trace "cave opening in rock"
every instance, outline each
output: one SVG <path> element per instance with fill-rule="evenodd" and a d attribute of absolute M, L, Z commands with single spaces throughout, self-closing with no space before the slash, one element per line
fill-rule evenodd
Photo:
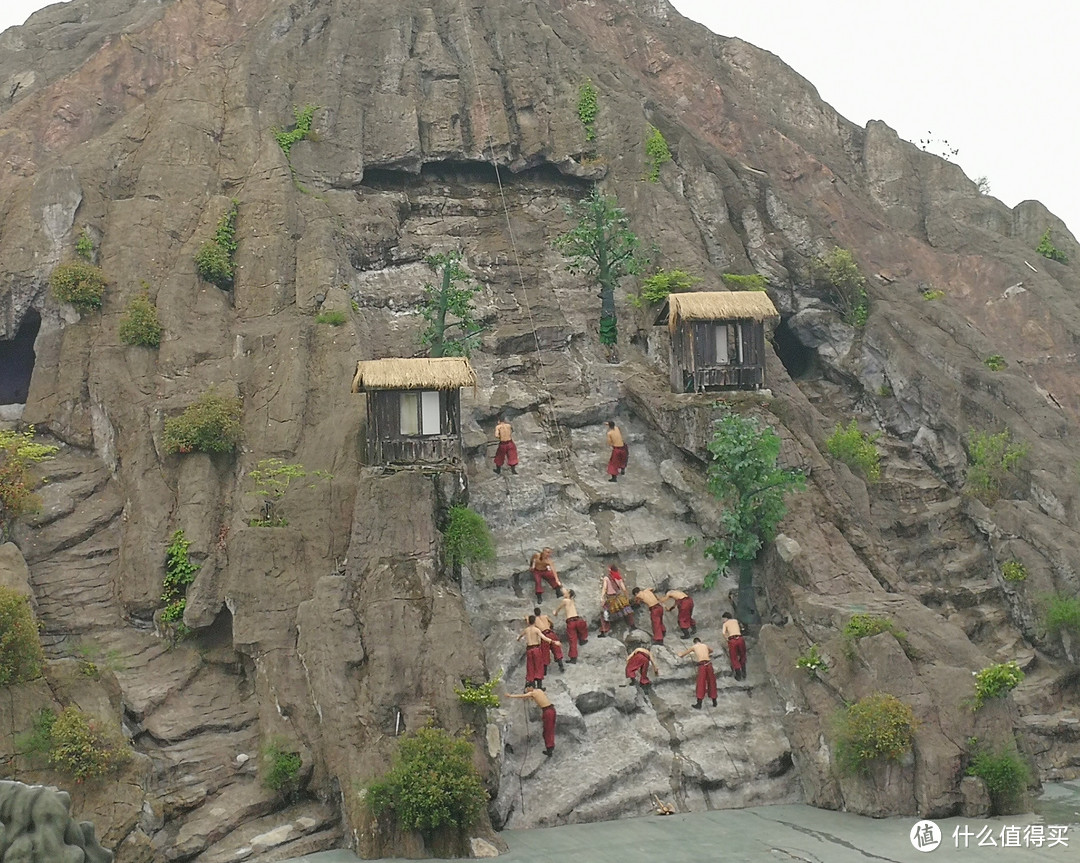
<path fill-rule="evenodd" d="M 25 404 L 27 399 L 35 360 L 34 344 L 40 327 L 40 314 L 32 308 L 25 315 L 13 338 L 9 340 L 0 340 L 0 405 Z"/>
<path fill-rule="evenodd" d="M 802 343 L 784 318 L 777 327 L 773 335 L 773 342 L 777 355 L 792 379 L 806 378 L 813 374 L 816 369 L 816 351 Z"/>

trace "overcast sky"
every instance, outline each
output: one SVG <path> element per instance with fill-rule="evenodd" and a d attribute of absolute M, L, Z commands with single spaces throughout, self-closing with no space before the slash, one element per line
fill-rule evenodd
<path fill-rule="evenodd" d="M 671 0 L 681 12 L 725 36 L 736 36 L 776 54 L 816 86 L 822 98 L 847 118 L 863 126 L 870 119 L 882 119 L 908 140 L 933 139 L 930 149 L 940 155 L 950 148 L 960 151 L 951 157 L 973 178 L 986 176 L 993 194 L 1011 206 L 1027 198 L 1039 199 L 1076 231 L 1080 231 L 1080 178 L 1076 166 L 1076 89 L 1080 79 L 1080 1 L 1047 0 L 1037 3 L 1009 0 L 823 0 L 812 2 L 787 0 Z M 36 9 L 49 4 L 37 0 L 0 0 L 0 30 L 23 22 Z"/>

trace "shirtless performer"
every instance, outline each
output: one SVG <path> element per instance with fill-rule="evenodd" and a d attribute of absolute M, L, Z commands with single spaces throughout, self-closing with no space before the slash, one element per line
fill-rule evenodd
<path fill-rule="evenodd" d="M 507 697 L 517 699 L 531 699 L 541 710 L 541 714 L 544 743 L 546 747 L 544 751 L 546 756 L 550 757 L 553 753 L 555 746 L 556 711 L 550 700 L 544 691 L 538 688 L 529 688 L 522 694 L 508 694 Z"/>
<path fill-rule="evenodd" d="M 554 643 L 550 645 L 546 642 L 541 642 L 541 646 L 545 671 L 550 662 L 551 655 L 553 654 L 561 672 L 565 671 L 562 648 L 554 629 L 553 620 L 536 607 L 534 613 L 535 626 L 549 639 L 554 639 Z"/>
<path fill-rule="evenodd" d="M 613 421 L 606 421 L 608 429 L 606 436 L 607 443 L 612 449 L 607 468 L 610 482 L 616 482 L 619 474 L 625 474 L 628 461 L 628 448 L 623 439 L 621 431 Z"/>
<path fill-rule="evenodd" d="M 587 621 L 577 613 L 574 590 L 563 587 L 562 592 L 562 598 L 553 613 L 553 617 L 557 617 L 561 613 L 565 615 L 566 621 L 567 636 L 569 641 L 569 661 L 572 665 L 577 663 L 578 645 L 588 643 L 588 628 Z"/>
<path fill-rule="evenodd" d="M 711 699 L 713 707 L 717 706 L 717 686 L 715 672 L 711 659 L 712 650 L 698 638 L 694 638 L 692 646 L 677 655 L 681 658 L 692 654 L 697 662 L 698 667 L 696 685 L 696 703 L 692 706 L 696 709 L 701 709 L 703 699 L 707 693 Z"/>
<path fill-rule="evenodd" d="M 530 571 L 534 579 L 534 589 L 538 603 L 542 601 L 543 591 L 543 582 L 547 582 L 558 594 L 561 589 L 562 585 L 552 561 L 552 551 L 551 547 L 546 547 L 541 551 L 533 554 L 530 561 Z"/>
<path fill-rule="evenodd" d="M 630 679 L 631 686 L 635 683 L 635 676 L 640 670 L 640 685 L 644 687 L 652 684 L 648 677 L 648 669 L 650 664 L 655 675 L 659 676 L 659 670 L 651 653 L 647 648 L 639 647 L 632 652 L 628 657 L 625 670 L 625 676 Z"/>
<path fill-rule="evenodd" d="M 510 467 L 511 473 L 516 475 L 516 467 L 518 463 L 518 456 L 517 449 L 512 437 L 512 426 L 505 418 L 505 416 L 500 414 L 495 429 L 495 436 L 499 443 L 494 458 L 494 473 L 500 474 L 504 462 Z"/>
<path fill-rule="evenodd" d="M 668 611 L 678 608 L 678 625 L 680 629 L 682 638 L 688 638 L 697 632 L 696 623 L 692 616 L 694 605 L 692 597 L 680 590 L 669 590 L 661 600 Z M 667 604 L 670 599 L 672 605 Z"/>
<path fill-rule="evenodd" d="M 541 644 L 545 642 L 549 644 L 558 644 L 557 640 L 553 640 L 542 633 L 536 625 L 535 616 L 531 615 L 528 618 L 528 624 L 518 637 L 519 642 L 523 637 L 526 641 L 526 687 L 535 686 L 542 689 L 545 672 Z"/>
<path fill-rule="evenodd" d="M 635 587 L 632 591 L 632 602 L 636 604 L 643 604 L 648 608 L 652 625 L 652 634 L 653 644 L 663 645 L 666 631 L 663 621 L 663 615 L 664 607 L 651 589 Z"/>

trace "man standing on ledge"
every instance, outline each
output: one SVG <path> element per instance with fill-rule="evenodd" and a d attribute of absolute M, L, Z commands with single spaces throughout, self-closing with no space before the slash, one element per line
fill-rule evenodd
<path fill-rule="evenodd" d="M 516 474 L 516 467 L 518 463 L 518 457 L 516 445 L 512 438 L 512 425 L 506 420 L 504 415 L 500 414 L 495 429 L 495 436 L 499 443 L 494 458 L 494 473 L 500 474 L 504 462 L 510 467 L 511 473 Z"/>
<path fill-rule="evenodd" d="M 555 746 L 556 711 L 549 698 L 543 690 L 536 688 L 529 688 L 522 694 L 507 694 L 508 698 L 523 699 L 530 698 L 541 710 L 542 725 L 545 748 L 544 752 L 549 758 L 553 753 Z"/>
<path fill-rule="evenodd" d="M 528 624 L 517 640 L 526 639 L 526 687 L 535 686 L 542 689 L 545 672 L 541 643 L 545 642 L 549 644 L 558 643 L 544 635 L 536 625 L 535 616 L 531 615 L 528 618 Z"/>
<path fill-rule="evenodd" d="M 560 672 L 564 672 L 565 670 L 561 645 L 557 638 L 552 619 L 542 612 L 541 607 L 535 607 L 533 616 L 534 624 L 547 638 L 553 640 L 550 644 L 546 642 L 541 642 L 541 647 L 545 671 L 550 662 L 551 655 L 553 655 L 558 664 Z"/>
<path fill-rule="evenodd" d="M 746 661 L 747 655 L 745 642 L 741 632 L 740 624 L 728 612 L 724 612 L 721 617 L 724 621 L 722 631 L 727 640 L 730 664 L 735 680 L 746 680 Z"/>
<path fill-rule="evenodd" d="M 628 448 L 625 444 L 620 430 L 613 421 L 606 421 L 607 428 L 607 444 L 613 448 L 607 467 L 610 482 L 616 482 L 619 474 L 625 474 L 628 461 Z"/>
<path fill-rule="evenodd" d="M 634 650 L 628 657 L 625 669 L 625 675 L 630 681 L 632 686 L 635 682 L 635 677 L 640 671 L 640 685 L 644 687 L 652 684 L 648 677 L 648 669 L 651 664 L 655 676 L 659 675 L 658 667 L 650 651 L 642 646 Z"/>
<path fill-rule="evenodd" d="M 663 621 L 663 615 L 664 607 L 657 598 L 653 590 L 636 587 L 632 591 L 633 598 L 632 602 L 636 604 L 643 604 L 648 608 L 652 626 L 652 636 L 653 644 L 663 645 L 666 631 Z"/>
<path fill-rule="evenodd" d="M 678 626 L 681 631 L 681 637 L 685 639 L 696 633 L 696 623 L 692 616 L 694 605 L 693 598 L 681 590 L 669 590 L 661 600 L 665 605 L 665 610 L 671 611 L 674 607 L 678 607 Z M 672 606 L 666 605 L 669 599 L 673 602 Z"/>
<path fill-rule="evenodd" d="M 697 662 L 696 703 L 692 706 L 696 709 L 701 709 L 703 698 L 707 695 L 711 698 L 713 707 L 717 706 L 717 686 L 715 672 L 711 659 L 712 650 L 698 638 L 694 638 L 692 646 L 688 649 L 678 654 L 679 658 L 692 654 Z"/>

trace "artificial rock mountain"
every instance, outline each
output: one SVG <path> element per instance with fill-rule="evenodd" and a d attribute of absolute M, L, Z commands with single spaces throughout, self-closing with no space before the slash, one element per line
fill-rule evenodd
<path fill-rule="evenodd" d="M 980 790 L 964 777 L 969 738 L 1018 745 L 1044 779 L 1080 776 L 1080 713 L 1076 645 L 1040 628 L 1040 597 L 1078 591 L 1079 271 L 1032 252 L 1046 228 L 1072 261 L 1080 250 L 1065 226 L 1036 201 L 1009 208 L 976 188 L 957 166 L 904 142 L 882 122 L 852 126 L 777 57 L 684 20 L 663 0 L 375 2 L 369 0 L 79 0 L 45 9 L 0 37 L 0 337 L 41 316 L 26 404 L 0 410 L 62 446 L 42 468 L 42 512 L 18 524 L 0 554 L 0 577 L 32 592 L 50 662 L 44 678 L 2 691 L 0 751 L 8 777 L 69 784 L 15 754 L 14 737 L 41 707 L 73 704 L 123 723 L 138 754 L 118 780 L 72 786 L 75 815 L 92 820 L 119 861 L 277 859 L 346 844 L 368 855 L 471 850 L 464 836 L 428 842 L 370 819 L 362 803 L 363 783 L 389 765 L 395 734 L 433 719 L 454 731 L 472 723 L 493 803 L 474 836 L 498 844 L 488 825 L 522 827 L 646 814 L 658 797 L 685 811 L 791 799 L 868 814 L 976 812 Z M 556 755 L 543 758 L 536 722 L 514 701 L 482 720 L 453 695 L 459 680 L 500 673 L 516 688 L 523 677 L 518 621 L 533 605 L 526 555 L 546 544 L 594 625 L 602 565 L 619 561 L 631 584 L 684 586 L 698 594 L 702 636 L 715 642 L 733 580 L 704 593 L 700 538 L 717 535 L 718 512 L 701 479 L 714 399 L 670 394 L 651 319 L 620 294 L 620 363 L 609 363 L 597 342 L 597 291 L 567 271 L 550 241 L 572 223 L 563 209 L 595 184 L 618 199 L 658 264 L 694 272 L 717 290 L 722 272 L 763 273 L 783 320 L 767 359 L 768 390 L 732 400 L 782 434 L 782 461 L 810 475 L 755 572 L 764 624 L 753 632 L 749 681 L 722 678 L 719 709 L 692 711 L 691 669 L 660 648 L 661 678 L 648 696 L 622 682 L 623 640 L 590 640 L 578 662 L 547 686 L 560 714 Z M 480 383 L 463 394 L 465 474 L 382 474 L 362 466 L 363 399 L 348 392 L 357 359 L 417 355 L 425 255 L 460 248 L 489 326 L 473 361 Z M 919 720 L 913 757 L 865 776 L 840 775 L 830 758 L 830 717 L 843 703 L 882 689 L 907 700 Z M 163 454 L 162 423 L 211 387 L 243 399 L 243 444 L 234 457 Z M 447 503 L 467 499 L 493 526 L 500 559 L 484 573 L 453 578 L 441 561 L 439 527 Z M 991 507 L 962 493 L 970 433 L 1006 429 L 1029 450 L 1013 482 Z M 869 279 L 870 319 L 853 330 L 810 283 L 809 260 L 837 245 L 851 250 Z M 270 455 L 333 473 L 333 480 L 289 492 L 287 528 L 248 527 L 257 507 L 247 472 Z M 183 528 L 200 567 L 184 616 L 194 635 L 173 646 L 155 630 L 167 541 Z M 86 229 L 109 280 L 101 313 L 80 314 L 50 296 L 48 278 Z M 192 258 L 233 198 L 239 202 L 236 286 L 226 292 L 197 279 Z M 824 438 L 849 418 L 881 433 L 882 479 L 870 485 L 825 455 Z M 255 769 L 261 742 L 283 738 L 303 755 L 303 794 L 286 802 L 261 786 Z M 145 282 L 166 331 L 159 350 L 122 345 L 117 321 Z M 972 711 L 972 671 L 1015 658 L 1029 675 L 1011 697 Z M 512 416 L 523 459 L 518 477 L 493 476 L 485 443 L 500 409 Z M 889 615 L 908 638 L 876 635 L 846 659 L 838 632 L 853 612 Z M 617 416 L 633 451 L 624 481 L 605 484 L 602 420 Z M 655 184 L 643 180 L 647 125 L 661 129 L 675 155 Z M 304 105 L 315 105 L 313 134 L 285 155 L 273 136 Z M 587 77 L 598 89 L 597 140 L 587 143 L 576 100 Z M 816 642 L 832 667 L 820 681 L 795 668 L 795 658 Z M 1028 571 L 1025 582 L 1004 581 L 1000 565 L 1017 559 Z M 317 323 L 324 311 L 344 313 L 343 327 Z"/>

